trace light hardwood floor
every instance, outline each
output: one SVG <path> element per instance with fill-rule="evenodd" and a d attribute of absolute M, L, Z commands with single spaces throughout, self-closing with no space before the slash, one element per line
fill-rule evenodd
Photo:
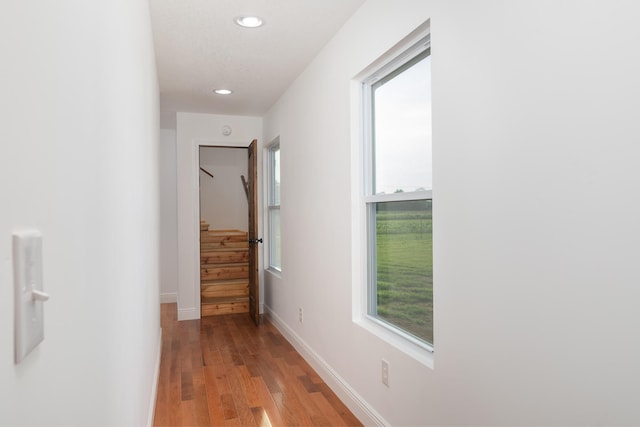
<path fill-rule="evenodd" d="M 161 323 L 163 331 L 162 354 L 154 426 L 359 426 L 363 425 L 356 418 L 284 338 L 270 322 L 266 321 L 257 328 L 246 313 L 206 317 L 200 320 L 178 322 L 176 318 L 176 304 L 161 304 Z"/>

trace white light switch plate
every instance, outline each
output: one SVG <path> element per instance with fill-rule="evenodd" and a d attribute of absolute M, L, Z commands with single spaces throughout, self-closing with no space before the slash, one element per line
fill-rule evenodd
<path fill-rule="evenodd" d="M 14 324 L 15 364 L 20 363 L 44 338 L 43 311 L 43 304 L 48 296 L 43 293 L 42 253 L 42 234 L 36 230 L 27 230 L 13 233 L 14 293 Z"/>

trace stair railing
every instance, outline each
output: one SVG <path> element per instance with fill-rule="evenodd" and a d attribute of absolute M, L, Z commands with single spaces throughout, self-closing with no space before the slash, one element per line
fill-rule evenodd
<path fill-rule="evenodd" d="M 248 191 L 249 186 L 248 183 L 245 178 L 244 175 L 241 175 L 241 179 L 243 184 L 243 187 L 248 201 L 249 198 L 249 194 Z"/>
<path fill-rule="evenodd" d="M 205 168 L 200 167 L 199 169 L 212 178 L 214 178 L 214 177 L 211 173 L 204 169 Z"/>

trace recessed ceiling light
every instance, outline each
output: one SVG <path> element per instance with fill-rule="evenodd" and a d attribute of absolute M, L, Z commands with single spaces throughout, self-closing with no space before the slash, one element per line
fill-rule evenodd
<path fill-rule="evenodd" d="M 222 95 L 228 95 L 233 93 L 233 91 L 228 89 L 216 89 L 213 91 L 217 94 Z"/>
<path fill-rule="evenodd" d="M 239 25 L 246 28 L 255 28 L 259 27 L 263 25 L 263 21 L 261 18 L 254 16 L 240 16 L 235 18 L 235 22 Z"/>

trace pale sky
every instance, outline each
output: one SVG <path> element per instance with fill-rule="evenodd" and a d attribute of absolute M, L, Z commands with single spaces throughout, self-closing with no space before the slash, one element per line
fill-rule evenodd
<path fill-rule="evenodd" d="M 376 184 L 375 193 L 392 193 L 399 189 L 406 191 L 414 191 L 419 188 L 432 189 L 431 132 L 431 120 L 430 55 L 401 74 L 376 89 L 375 96 L 375 153 L 376 159 L 375 164 Z"/>

